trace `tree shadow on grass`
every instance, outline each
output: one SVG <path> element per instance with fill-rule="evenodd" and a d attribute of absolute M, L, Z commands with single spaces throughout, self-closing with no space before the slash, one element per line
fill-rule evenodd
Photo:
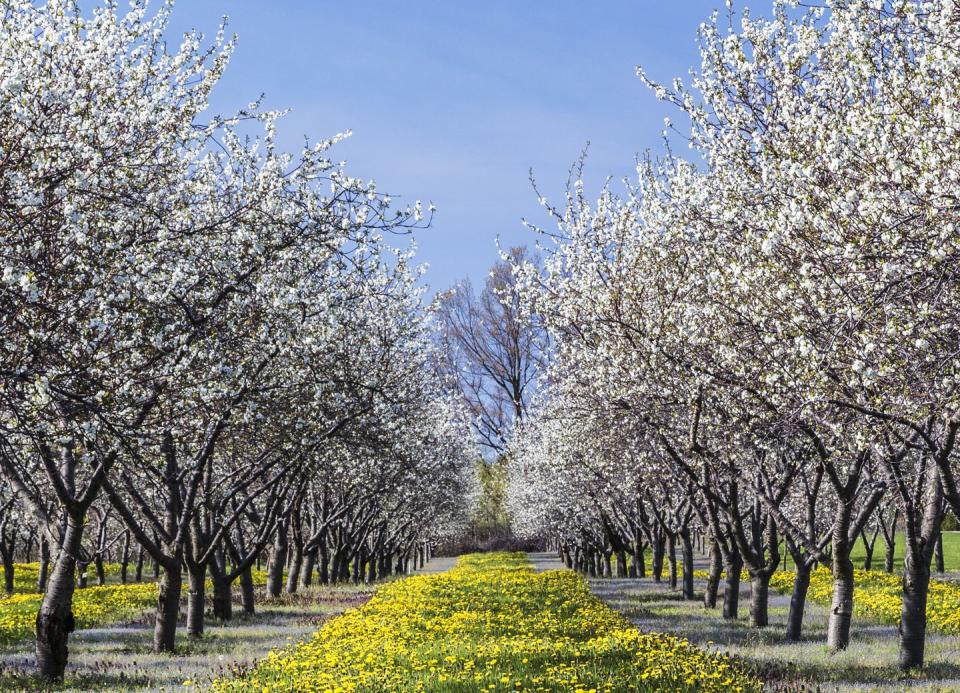
<path fill-rule="evenodd" d="M 956 650 L 960 649 L 960 639 L 935 633 L 928 634 L 928 662 L 922 672 L 902 673 L 897 667 L 898 634 L 895 625 L 859 620 L 852 634 L 851 649 L 834 655 L 826 646 L 828 609 L 808 602 L 804 623 L 804 635 L 799 642 L 786 641 L 785 635 L 788 606 L 786 599 L 770 600 L 770 626 L 763 628 L 751 627 L 746 617 L 749 606 L 749 591 L 741 594 L 740 619 L 724 620 L 719 609 L 705 610 L 701 602 L 684 601 L 680 593 L 648 580 L 590 581 L 596 595 L 623 614 L 642 631 L 669 633 L 685 639 L 697 646 L 726 652 L 765 682 L 771 691 L 829 691 L 838 686 L 897 691 L 925 685 L 935 690 L 960 690 L 960 663 L 954 663 Z"/>
<path fill-rule="evenodd" d="M 113 665 L 109 671 L 85 671 L 81 673 L 68 672 L 63 682 L 53 684 L 21 669 L 11 669 L 5 666 L 0 667 L 0 690 L 23 691 L 56 691 L 120 689 L 124 690 L 149 686 L 153 680 L 144 672 L 138 672 L 133 664 L 120 670 Z"/>
<path fill-rule="evenodd" d="M 190 638 L 183 629 L 183 612 L 174 653 L 155 654 L 152 647 L 153 616 L 148 614 L 129 623 L 75 631 L 70 640 L 70 656 L 65 683 L 53 687 L 34 676 L 33 646 L 28 640 L 20 641 L 0 654 L 0 690 L 93 690 L 148 688 L 177 688 L 187 679 L 202 687 L 218 676 L 230 675 L 235 667 L 250 667 L 269 650 L 308 637 L 328 620 L 348 608 L 362 605 L 372 594 L 370 587 L 358 586 L 309 588 L 298 594 L 258 600 L 256 615 L 246 615 L 235 602 L 234 618 L 226 623 L 207 618 L 207 630 L 201 638 Z"/>
<path fill-rule="evenodd" d="M 801 686 L 809 686 L 809 690 L 831 690 L 831 684 L 855 684 L 859 686 L 876 685 L 890 687 L 895 690 L 905 690 L 921 684 L 935 685 L 939 683 L 948 686 L 948 690 L 955 690 L 956 683 L 960 676 L 960 666 L 946 661 L 929 662 L 922 671 L 902 672 L 894 666 L 827 661 L 814 663 L 806 662 L 760 660 L 743 655 L 737 655 L 732 658 L 750 672 L 765 682 L 769 690 L 781 691 L 808 690 Z"/>
<path fill-rule="evenodd" d="M 799 641 L 793 642 L 785 639 L 785 618 L 771 619 L 771 625 L 765 628 L 752 628 L 746 620 L 727 621 L 714 612 L 695 613 L 690 611 L 669 613 L 652 605 L 653 619 L 630 619 L 642 629 L 671 632 L 701 647 L 715 647 L 733 653 L 734 658 L 767 683 L 774 684 L 772 690 L 817 690 L 817 683 L 825 690 L 831 690 L 831 684 L 882 685 L 898 691 L 922 683 L 949 682 L 950 690 L 960 681 L 960 664 L 944 659 L 930 658 L 922 671 L 903 673 L 896 666 L 896 629 L 890 626 L 865 624 L 853 633 L 850 652 L 835 654 L 826 647 L 826 623 L 806 623 L 804 634 Z"/>

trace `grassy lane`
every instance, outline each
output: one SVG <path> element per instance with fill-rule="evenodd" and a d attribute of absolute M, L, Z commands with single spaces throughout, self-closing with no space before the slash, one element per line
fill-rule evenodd
<path fill-rule="evenodd" d="M 134 621 L 155 608 L 158 594 L 156 585 L 151 578 L 144 582 L 129 582 L 123 585 L 119 581 L 119 564 L 106 564 L 107 585 L 75 589 L 73 604 L 73 611 L 78 630 Z M 38 563 L 26 564 L 16 564 L 14 594 L 0 596 L 0 650 L 20 641 L 33 639 L 35 632 L 35 621 L 44 595 L 36 590 Z M 254 584 L 265 585 L 266 576 L 264 571 L 254 571 Z M 212 589 L 212 584 L 208 582 L 208 594 Z"/>
<path fill-rule="evenodd" d="M 183 628 L 177 633 L 177 654 L 157 654 L 152 651 L 152 619 L 149 614 L 123 624 L 76 631 L 71 637 L 69 662 L 65 682 L 54 688 L 33 677 L 33 640 L 16 642 L 0 653 L 0 690 L 127 691 L 185 691 L 209 689 L 212 680 L 237 669 L 249 669 L 272 649 L 282 648 L 310 635 L 323 623 L 347 609 L 359 607 L 370 597 L 371 587 L 367 585 L 338 584 L 303 588 L 296 594 L 269 599 L 258 587 L 257 615 L 249 616 L 239 612 L 239 605 L 234 619 L 226 624 L 210 620 L 202 638 L 189 638 Z"/>
<path fill-rule="evenodd" d="M 107 585 L 75 590 L 73 608 L 76 625 L 80 629 L 128 621 L 139 617 L 157 602 L 157 586 L 150 583 L 133 583 L 125 585 Z M 41 593 L 31 594 L 14 594 L 0 601 L 0 644 L 5 646 L 18 641 L 34 638 L 35 622 L 43 597 Z"/>
<path fill-rule="evenodd" d="M 88 628 L 133 620 L 155 605 L 157 597 L 157 586 L 151 582 L 119 584 L 120 567 L 116 564 L 105 564 L 108 583 L 102 586 L 92 586 L 75 591 L 73 609 L 78 629 Z M 37 591 L 38 563 L 21 563 L 15 565 L 14 580 L 14 595 L 0 595 L 0 649 L 22 640 L 28 640 L 34 637 L 36 616 L 44 595 Z M 92 565 L 89 572 L 93 572 Z"/>
<path fill-rule="evenodd" d="M 870 571 L 854 569 L 854 614 L 873 622 L 896 625 L 900 622 L 902 602 L 902 591 L 901 576 L 874 570 Z M 960 637 L 960 585 L 954 582 L 930 578 L 926 609 L 928 629 Z M 824 566 L 812 571 L 807 596 L 807 602 L 829 606 L 832 601 L 833 583 L 831 571 Z M 774 572 L 770 584 L 771 589 L 782 595 L 791 595 L 796 572 L 786 570 Z M 700 580 L 706 580 L 709 572 L 695 569 L 694 576 Z M 741 581 L 749 584 L 749 574 L 744 570 Z"/>
<path fill-rule="evenodd" d="M 902 590 L 901 577 L 878 571 L 855 570 L 854 614 L 888 624 L 899 624 L 902 605 Z M 930 579 L 927 607 L 928 628 L 952 635 L 960 635 L 960 585 L 950 582 Z M 832 601 L 833 579 L 829 570 L 822 567 L 812 572 L 807 599 L 828 606 Z M 791 594 L 795 574 L 787 571 L 777 571 L 771 581 L 771 588 L 783 594 Z"/>
<path fill-rule="evenodd" d="M 960 531 L 947 531 L 943 533 L 944 561 L 946 571 L 960 571 Z M 906 541 L 904 534 L 900 531 L 896 536 L 896 541 L 894 553 L 894 570 L 902 573 L 904 552 Z M 884 565 L 885 547 L 882 537 L 877 539 L 874 549 L 872 566 L 874 570 L 882 570 Z M 866 549 L 862 540 L 858 539 L 853 547 L 851 558 L 856 567 L 862 567 L 866 553 Z"/>
<path fill-rule="evenodd" d="M 618 614 L 591 595 L 584 580 L 570 571 L 551 571 L 536 575 L 522 553 L 465 556 L 449 573 L 408 578 L 382 587 L 369 603 L 330 622 L 306 643 L 272 654 L 253 671 L 215 683 L 218 690 L 297 691 L 428 691 L 454 693 L 461 691 L 758 691 L 759 684 L 736 669 L 725 656 L 708 653 L 672 636 L 640 633 Z"/>
<path fill-rule="evenodd" d="M 592 591 L 641 629 L 673 633 L 699 646 L 729 653 L 749 665 L 750 669 L 767 681 L 769 691 L 823 691 L 892 693 L 907 690 L 929 693 L 960 691 L 960 637 L 952 624 L 960 610 L 954 606 L 957 586 L 940 582 L 930 590 L 935 613 L 927 637 L 927 664 L 922 673 L 904 674 L 897 669 L 899 596 L 890 594 L 898 590 L 899 578 L 881 573 L 857 573 L 856 612 L 850 648 L 835 654 L 826 647 L 826 632 L 829 615 L 829 572 L 814 574 L 804 618 L 804 635 L 801 643 L 787 642 L 784 636 L 789 605 L 789 595 L 770 590 L 770 626 L 760 629 L 749 626 L 747 617 L 750 589 L 748 580 L 741 584 L 740 617 L 737 621 L 724 620 L 719 609 L 705 610 L 698 594 L 705 582 L 697 579 L 698 600 L 684 602 L 678 590 L 670 590 L 666 583 L 656 584 L 650 579 L 590 579 Z M 787 589 L 793 575 L 789 573 L 778 573 L 771 586 Z M 698 577 L 707 573 L 698 570 Z"/>

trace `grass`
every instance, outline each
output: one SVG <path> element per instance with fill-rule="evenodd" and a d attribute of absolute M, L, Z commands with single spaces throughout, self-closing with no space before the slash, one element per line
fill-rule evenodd
<path fill-rule="evenodd" d="M 750 591 L 744 590 L 741 597 L 741 619 L 732 622 L 722 619 L 718 610 L 705 610 L 700 601 L 682 601 L 672 592 L 647 580 L 591 580 L 594 591 L 608 604 L 624 613 L 640 628 L 671 632 L 703 647 L 711 647 L 735 657 L 764 679 L 769 690 L 878 691 L 932 691 L 960 690 L 960 667 L 957 663 L 960 638 L 931 633 L 927 642 L 927 665 L 921 674 L 905 675 L 897 669 L 898 638 L 895 626 L 855 620 L 851 645 L 843 652 L 831 653 L 825 645 L 828 608 L 811 602 L 805 612 L 803 642 L 789 643 L 784 637 L 788 604 L 787 597 L 771 596 L 770 626 L 760 629 L 750 627 L 746 619 Z"/>
<path fill-rule="evenodd" d="M 897 626 L 901 619 L 903 587 L 902 576 L 875 570 L 854 569 L 854 616 Z M 960 585 L 956 581 L 931 578 L 928 586 L 926 606 L 927 628 L 960 637 Z M 820 566 L 811 572 L 806 598 L 808 603 L 813 602 L 828 605 L 833 601 L 833 576 L 828 567 Z M 796 572 L 791 570 L 780 570 L 773 574 L 770 581 L 770 589 L 781 595 L 791 595 L 795 583 Z M 706 580 L 709 572 L 701 569 L 694 572 L 695 579 Z M 741 575 L 741 581 L 746 584 L 749 580 L 749 574 L 744 570 Z"/>
<path fill-rule="evenodd" d="M 73 598 L 72 609 L 78 628 L 90 628 L 107 624 L 128 621 L 137 617 L 157 602 L 157 586 L 151 583 L 132 583 L 124 585 L 113 584 L 76 590 Z M 44 596 L 40 593 L 23 593 L 0 599 L 0 645 L 7 645 L 22 640 L 32 638 L 35 632 L 35 621 Z"/>
<path fill-rule="evenodd" d="M 718 691 L 759 690 L 759 681 L 743 674 L 724 657 L 711 654 L 675 638 L 655 633 L 640 633 L 623 618 L 591 595 L 584 579 L 569 571 L 552 571 L 536 574 L 523 554 L 500 554 L 463 556 L 455 569 L 445 574 L 407 578 L 384 587 L 367 605 L 330 622 L 305 644 L 270 656 L 255 670 L 215 683 L 216 690 L 417 691 L 451 693 L 471 691 Z"/>
<path fill-rule="evenodd" d="M 900 622 L 902 605 L 902 586 L 900 576 L 892 575 L 879 571 L 855 570 L 854 614 L 858 616 L 884 623 L 896 625 Z M 960 637 L 960 587 L 954 582 L 932 579 L 929 584 L 926 606 L 927 628 Z M 829 605 L 832 601 L 833 583 L 832 574 L 825 568 L 818 568 L 811 575 L 807 600 Z M 771 579 L 771 588 L 782 594 L 791 594 L 796 574 L 788 571 L 779 571 Z"/>
<path fill-rule="evenodd" d="M 273 600 L 258 593 L 257 614 L 253 616 L 239 614 L 229 623 L 209 623 L 202 639 L 190 638 L 183 632 L 178 633 L 176 655 L 152 653 L 152 618 L 148 615 L 120 626 L 77 631 L 71 638 L 69 663 L 64 684 L 53 688 L 33 677 L 32 642 L 24 641 L 0 655 L 0 690 L 58 690 L 81 691 L 122 690 L 190 690 L 208 688 L 213 680 L 231 672 L 250 669 L 271 650 L 285 647 L 311 634 L 323 623 L 346 609 L 361 606 L 373 594 L 370 586 L 348 585 L 307 587 L 293 597 L 285 595 Z"/>
<path fill-rule="evenodd" d="M 948 531 L 943 533 L 944 555 L 944 565 L 947 572 L 960 572 L 960 531 Z M 894 557 L 894 571 L 900 573 L 903 569 L 903 563 L 905 543 L 905 537 L 903 533 L 897 533 Z M 877 540 L 874 549 L 872 564 L 872 570 L 884 570 L 885 546 L 881 536 Z M 851 552 L 851 558 L 855 568 L 862 568 L 866 555 L 866 547 L 862 539 L 858 538 Z M 785 560 L 779 568 L 791 571 L 795 566 L 788 552 L 784 552 Z M 678 571 L 683 563 L 678 555 Z M 650 572 L 649 556 L 647 556 L 647 571 Z M 664 575 L 667 573 L 665 564 Z"/>
<path fill-rule="evenodd" d="M 944 562 L 946 571 L 960 571 L 960 531 L 943 532 Z M 901 533 L 897 533 L 894 557 L 894 572 L 902 572 L 905 543 L 905 536 Z M 885 546 L 881 535 L 875 544 L 873 558 L 873 570 L 882 570 L 884 566 Z M 852 552 L 852 559 L 855 567 L 861 568 L 866 555 L 865 544 L 859 538 Z"/>
<path fill-rule="evenodd" d="M 30 563 L 14 563 L 14 594 L 33 594 L 38 593 L 37 587 L 39 572 L 39 563 L 34 562 Z M 121 585 L 120 573 L 122 567 L 117 563 L 104 563 L 105 585 Z M 87 577 L 87 588 L 97 586 L 97 579 L 94 565 L 90 564 L 86 571 Z M 153 582 L 152 566 L 145 566 L 142 582 Z M 128 584 L 134 584 L 135 564 L 131 564 L 128 568 Z M 0 585 L 2 585 L 5 575 L 5 569 L 0 565 Z M 50 568 L 51 572 L 54 566 L 51 562 Z"/>
<path fill-rule="evenodd" d="M 106 566 L 107 580 L 104 586 L 92 585 L 74 592 L 72 607 L 77 629 L 87 629 L 133 621 L 156 606 L 157 588 L 154 581 L 119 583 L 119 565 L 111 564 Z M 25 640 L 32 639 L 35 633 L 35 620 L 44 595 L 36 590 L 38 564 L 17 564 L 15 568 L 15 594 L 0 596 L 0 648 Z M 265 585 L 266 577 L 264 571 L 254 571 L 254 584 Z M 213 586 L 208 584 L 208 592 Z"/>
<path fill-rule="evenodd" d="M 7 643 L 0 651 L 0 690 L 80 690 L 84 691 L 121 690 L 192 690 L 208 688 L 215 678 L 250 669 L 271 650 L 284 648 L 310 635 L 323 623 L 347 609 L 361 606 L 370 596 L 375 588 L 369 585 L 339 584 L 302 588 L 295 594 L 269 599 L 262 588 L 265 583 L 265 571 L 254 571 L 254 582 L 261 586 L 256 597 L 257 613 L 253 617 L 242 614 L 235 598 L 234 619 L 225 623 L 208 618 L 203 638 L 190 638 L 184 633 L 185 599 L 181 602 L 180 625 L 174 654 L 157 654 L 152 651 L 153 608 L 156 598 L 155 585 L 143 584 L 151 591 L 148 607 L 122 619 L 122 624 L 80 629 L 70 636 L 69 660 L 64 683 L 54 687 L 34 677 L 32 629 L 24 638 Z M 14 596 L 13 601 L 41 598 L 29 585 L 23 584 L 27 594 Z M 431 563 L 426 570 L 441 570 L 450 563 L 441 558 Z M 77 590 L 76 596 L 97 595 L 98 589 Z M 0 598 L 0 614 L 6 600 Z M 100 607 L 109 609 L 109 604 L 103 602 Z"/>

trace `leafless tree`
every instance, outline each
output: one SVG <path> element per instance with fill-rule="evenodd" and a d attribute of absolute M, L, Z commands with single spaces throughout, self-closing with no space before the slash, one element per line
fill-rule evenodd
<path fill-rule="evenodd" d="M 481 292 L 476 294 L 470 280 L 464 280 L 438 296 L 435 303 L 446 360 L 440 365 L 445 374 L 469 405 L 474 415 L 474 426 L 482 445 L 496 456 L 501 455 L 514 429 L 524 417 L 533 388 L 537 370 L 541 363 L 543 334 L 537 324 L 522 316 L 513 267 L 533 260 L 526 247 L 513 247 L 507 253 L 507 258 L 493 266 Z"/>

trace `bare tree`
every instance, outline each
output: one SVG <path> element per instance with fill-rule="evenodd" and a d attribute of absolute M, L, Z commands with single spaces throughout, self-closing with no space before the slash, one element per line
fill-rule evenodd
<path fill-rule="evenodd" d="M 481 292 L 476 294 L 469 280 L 465 280 L 438 296 L 435 303 L 446 360 L 441 365 L 445 375 L 467 402 L 474 416 L 473 424 L 482 445 L 496 456 L 502 454 L 515 427 L 524 418 L 541 358 L 542 331 L 522 315 L 516 281 L 512 267 L 533 260 L 526 247 L 514 247 L 507 252 L 507 258 L 493 266 Z"/>

